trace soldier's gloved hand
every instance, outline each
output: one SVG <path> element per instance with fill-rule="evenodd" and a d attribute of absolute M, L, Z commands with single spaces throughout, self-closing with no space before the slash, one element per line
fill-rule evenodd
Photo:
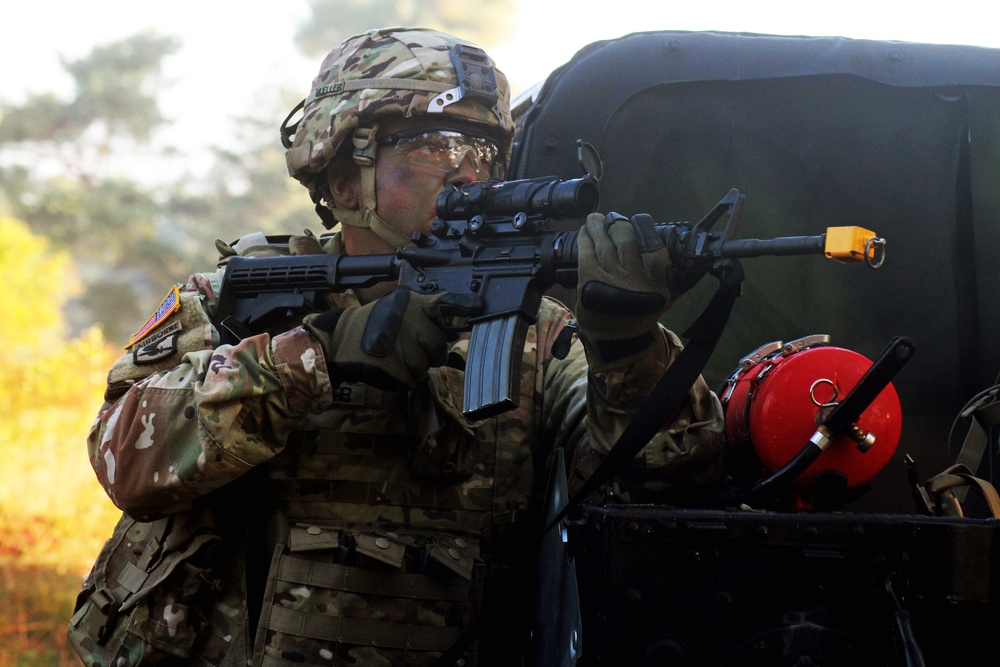
<path fill-rule="evenodd" d="M 418 379 L 426 375 L 429 368 L 444 364 L 447 357 L 447 340 L 444 325 L 449 316 L 468 317 L 479 313 L 484 305 L 480 296 L 454 293 L 420 294 L 403 288 L 399 288 L 371 304 L 334 309 L 304 317 L 303 324 L 322 344 L 332 382 L 361 382 L 386 390 L 412 389 Z"/>
<path fill-rule="evenodd" d="M 675 300 L 670 285 L 670 260 L 668 251 L 657 233 L 651 215 L 639 214 L 630 219 L 616 213 L 603 214 L 595 213 L 589 215 L 578 236 L 578 295 L 577 315 L 581 336 L 588 348 L 588 356 L 595 352 L 599 354 L 598 363 L 611 363 L 640 353 L 659 337 L 658 321 Z"/>

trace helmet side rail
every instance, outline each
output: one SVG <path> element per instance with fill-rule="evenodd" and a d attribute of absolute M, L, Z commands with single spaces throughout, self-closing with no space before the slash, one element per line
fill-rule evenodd
<path fill-rule="evenodd" d="M 338 254 L 256 258 L 230 257 L 220 291 L 214 323 L 223 343 L 232 343 L 265 331 L 283 321 L 325 309 L 324 295 L 395 280 L 400 287 L 423 293 L 452 292 L 479 295 L 485 304 L 481 315 L 452 323 L 451 330 L 471 332 L 465 379 L 464 414 L 473 420 L 506 412 L 517 404 L 522 349 L 528 326 L 534 323 L 542 295 L 556 284 L 572 288 L 577 283 L 577 230 L 553 232 L 553 220 L 580 220 L 597 209 L 597 180 L 589 176 L 565 181 L 553 177 L 452 186 L 437 197 L 437 217 L 427 234 L 414 234 L 412 246 L 398 248 L 395 254 L 356 256 Z M 883 261 L 885 241 L 859 226 L 830 228 L 824 234 L 766 239 L 731 239 L 745 197 L 734 188 L 699 223 L 658 223 L 654 228 L 669 252 L 681 284 L 688 289 L 708 273 L 718 274 L 734 259 L 767 256 L 821 254 L 844 263 L 863 263 L 876 269 Z M 712 225 L 725 215 L 729 216 L 721 233 L 711 231 Z"/>

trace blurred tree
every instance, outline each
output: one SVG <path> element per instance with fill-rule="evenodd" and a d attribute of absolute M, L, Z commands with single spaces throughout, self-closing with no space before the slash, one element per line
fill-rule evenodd
<path fill-rule="evenodd" d="M 135 322 L 146 308 L 141 274 L 146 271 L 172 270 L 180 264 L 179 252 L 158 231 L 156 218 L 159 208 L 152 195 L 134 181 L 111 176 L 114 157 L 134 153 L 148 142 L 154 130 L 164 122 L 156 97 L 161 88 L 161 60 L 179 47 L 175 40 L 146 33 L 117 43 L 95 48 L 86 58 L 62 63 L 76 85 L 72 98 L 64 101 L 51 94 L 35 95 L 19 106 L 4 105 L 0 119 L 0 147 L 7 157 L 0 171 L 0 185 L 12 214 L 29 221 L 34 231 L 49 237 L 58 248 L 71 251 L 77 260 L 86 288 L 71 310 L 70 324 L 77 332 L 100 320 L 109 336 L 120 338 L 117 321 Z"/>
<path fill-rule="evenodd" d="M 0 301 L 0 392 L 5 398 L 0 404 L 0 456 L 4 469 L 4 484 L 0 485 L 0 533 L 14 520 L 32 516 L 64 517 L 67 531 L 91 528 L 88 518 L 107 518 L 116 514 L 92 476 L 82 440 L 100 404 L 105 375 L 118 351 L 109 346 L 95 328 L 74 338 L 68 337 L 62 316 L 62 307 L 81 287 L 70 254 L 52 250 L 46 237 L 32 234 L 25 222 L 0 216 L 0 275 L 4 275 L 5 295 Z M 86 535 L 87 551 L 94 549 L 96 539 Z M 48 549 L 58 545 L 51 542 L 56 536 L 49 536 Z"/>
<path fill-rule="evenodd" d="M 96 328 L 73 338 L 66 335 L 61 309 L 81 285 L 68 252 L 54 251 L 46 237 L 30 233 L 28 224 L 0 214 L 0 275 L 4 276 L 4 295 L 0 302 L 0 480 L 0 588 L 4 602 L 0 609 L 0 628 L 6 629 L 0 648 L 0 665 L 80 665 L 79 659 L 71 655 L 66 639 L 66 626 L 82 579 L 120 515 L 95 478 L 87 454 L 84 438 L 102 401 L 102 393 L 107 370 L 120 351 L 106 343 Z"/>
<path fill-rule="evenodd" d="M 17 216 L 30 221 L 34 231 L 47 236 L 59 248 L 73 253 L 86 288 L 68 309 L 67 320 L 72 330 L 78 332 L 99 322 L 108 336 L 116 341 L 128 335 L 135 322 L 147 314 L 150 294 L 149 276 L 182 270 L 184 263 L 181 253 L 156 225 L 160 207 L 137 183 L 118 179 L 55 177 L 36 181 L 25 167 L 17 166 L 0 171 L 0 183 L 12 203 L 11 207 Z"/>
<path fill-rule="evenodd" d="M 478 44 L 484 48 L 495 45 L 508 37 L 514 23 L 516 8 L 515 0 L 486 0 L 478 2 L 469 2 L 461 0 L 309 0 L 311 15 L 300 27 L 295 37 L 297 45 L 304 54 L 310 56 L 321 56 L 349 36 L 371 29 L 386 26 L 417 26 L 443 30 Z"/>
<path fill-rule="evenodd" d="M 215 149 L 208 176 L 187 173 L 151 184 L 129 176 L 163 161 L 163 147 L 152 150 L 157 131 L 167 122 L 159 108 L 159 96 L 167 86 L 162 74 L 162 61 L 181 47 L 173 38 L 146 33 L 96 48 L 83 58 L 62 61 L 75 86 L 68 100 L 50 93 L 33 96 L 21 105 L 0 104 L 0 209 L 28 222 L 34 232 L 49 237 L 56 247 L 72 252 L 85 288 L 69 305 L 67 323 L 77 333 L 98 322 L 109 340 L 123 342 L 158 305 L 170 282 L 183 281 L 190 272 L 212 267 L 216 261 L 215 238 L 231 241 L 253 230 L 273 234 L 299 233 L 304 227 L 323 231 L 303 188 L 287 176 L 282 149 L 275 139 L 275 127 L 299 95 L 271 85 L 249 116 L 237 120 L 238 149 Z M 422 25 L 446 30 L 486 46 L 499 40 L 512 22 L 515 10 L 514 0 L 493 0 L 476 4 L 444 0 L 309 0 L 311 15 L 298 32 L 297 46 L 309 55 L 319 54 L 351 34 L 380 25 Z"/>
<path fill-rule="evenodd" d="M 303 189 L 288 178 L 274 128 L 295 96 L 277 89 L 253 111 L 267 120 L 252 117 L 239 120 L 239 152 L 216 150 L 209 178 L 189 173 L 156 183 L 140 183 L 119 173 L 131 173 L 130 164 L 140 164 L 146 172 L 163 157 L 150 148 L 157 129 L 166 122 L 157 103 L 163 88 L 161 61 L 179 48 L 177 41 L 147 33 L 95 49 L 85 58 L 63 63 L 75 83 L 75 92 L 67 101 L 50 94 L 34 96 L 21 105 L 0 107 L 0 200 L 0 208 L 30 223 L 33 230 L 50 238 L 57 247 L 73 253 L 86 289 L 68 305 L 68 324 L 78 332 L 97 322 L 111 340 L 124 341 L 156 307 L 171 281 L 183 281 L 189 273 L 215 265 L 214 238 L 233 240 L 241 234 L 258 229 L 267 233 L 298 231 L 315 219 Z"/>
<path fill-rule="evenodd" d="M 199 270 L 212 266 L 217 258 L 214 242 L 217 238 L 231 243 L 241 236 L 256 231 L 277 235 L 295 233 L 310 227 L 318 233 L 323 230 L 305 188 L 288 176 L 283 149 L 275 139 L 276 118 L 283 118 L 291 105 L 287 102 L 295 95 L 275 93 L 275 99 L 255 111 L 261 116 L 247 116 L 237 120 L 235 129 L 239 151 L 214 148 L 213 167 L 206 179 L 185 179 L 171 191 L 162 213 L 172 228 L 184 230 L 184 255 L 196 259 Z M 275 109 L 270 114 L 265 109 Z"/>
<path fill-rule="evenodd" d="M 125 148 L 118 142 L 129 141 L 134 146 L 148 141 L 153 130 L 165 121 L 158 107 L 157 95 L 162 89 L 162 60 L 179 49 L 179 43 L 172 38 L 145 33 L 109 45 L 97 47 L 85 58 L 69 61 L 62 59 L 63 66 L 73 79 L 75 90 L 73 99 L 61 100 L 50 93 L 32 96 L 21 106 L 5 106 L 0 117 L 0 147 L 8 148 L 13 144 L 33 153 L 56 161 L 61 170 L 85 181 L 101 174 L 113 152 Z"/>

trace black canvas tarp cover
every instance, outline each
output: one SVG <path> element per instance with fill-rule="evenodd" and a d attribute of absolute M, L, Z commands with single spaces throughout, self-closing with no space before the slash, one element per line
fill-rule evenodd
<path fill-rule="evenodd" d="M 591 44 L 546 79 L 529 111 L 520 119 L 510 178 L 582 176 L 575 148 L 578 138 L 594 144 L 604 161 L 600 210 L 626 214 L 649 213 L 659 222 L 697 221 L 734 186 L 748 197 L 736 239 L 821 234 L 830 226 L 859 225 L 886 239 L 886 262 L 880 270 L 839 264 L 821 256 L 744 258 L 744 291 L 704 376 L 718 389 L 743 356 L 764 343 L 816 334 L 830 334 L 833 344 L 875 358 L 895 336 L 909 336 L 916 344 L 916 355 L 894 380 L 903 410 L 903 431 L 895 457 L 852 510 L 913 512 L 903 457 L 911 455 L 925 478 L 952 464 L 969 424 L 961 420 L 948 438 L 957 414 L 969 398 L 994 384 L 1000 372 L 1000 261 L 1000 49 L 817 37 L 792 37 L 737 33 L 656 31 Z M 695 319 L 716 286 L 709 276 L 668 313 L 665 323 L 680 334 Z"/>

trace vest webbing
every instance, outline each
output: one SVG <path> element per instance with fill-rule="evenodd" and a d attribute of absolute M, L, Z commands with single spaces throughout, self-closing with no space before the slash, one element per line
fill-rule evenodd
<path fill-rule="evenodd" d="M 453 645 L 463 633 L 465 627 L 443 627 L 394 623 L 365 619 L 355 619 L 306 613 L 285 607 L 275 606 L 270 609 L 269 629 L 289 635 L 306 638 L 346 644 L 418 651 L 444 651 Z"/>
<path fill-rule="evenodd" d="M 285 582 L 316 586 L 354 593 L 383 595 L 414 599 L 463 601 L 468 599 L 469 593 L 468 583 L 461 579 L 451 578 L 444 581 L 427 575 L 379 572 L 329 563 L 301 560 L 284 559 L 279 566 L 278 579 Z"/>
<path fill-rule="evenodd" d="M 489 514 L 494 511 L 495 443 L 490 440 L 475 443 L 469 478 L 452 483 L 438 483 L 422 480 L 409 472 L 412 450 L 421 446 L 416 438 L 405 438 L 395 434 L 367 434 L 320 431 L 314 442 L 302 446 L 300 451 L 285 451 L 271 462 L 270 492 L 290 524 L 314 522 L 331 527 L 363 529 L 367 525 L 374 528 L 390 524 L 401 531 L 442 531 L 468 535 L 478 533 L 490 524 Z"/>

